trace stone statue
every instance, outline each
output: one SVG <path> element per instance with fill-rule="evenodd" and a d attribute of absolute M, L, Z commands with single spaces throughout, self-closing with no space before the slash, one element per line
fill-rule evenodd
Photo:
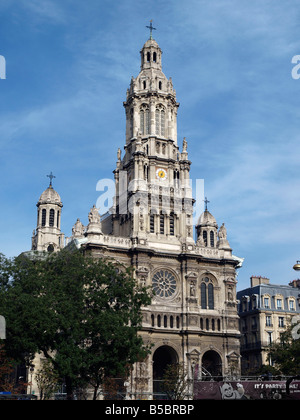
<path fill-rule="evenodd" d="M 219 239 L 222 240 L 220 239 L 225 239 L 226 241 L 227 237 L 227 231 L 225 227 L 224 223 L 223 223 L 219 230 L 218 235 Z"/>
<path fill-rule="evenodd" d="M 93 205 L 88 216 L 89 222 L 91 224 L 100 224 L 100 216 L 98 210 L 95 205 Z"/>
<path fill-rule="evenodd" d="M 121 161 L 121 150 L 122 149 L 118 148 L 117 157 L 118 161 Z"/>
<path fill-rule="evenodd" d="M 84 232 L 85 228 L 83 224 L 81 222 L 79 218 L 78 218 L 72 229 L 72 236 L 75 237 L 80 237 L 84 235 Z"/>

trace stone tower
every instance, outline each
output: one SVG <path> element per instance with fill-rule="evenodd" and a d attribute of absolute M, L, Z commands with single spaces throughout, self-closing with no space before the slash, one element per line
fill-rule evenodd
<path fill-rule="evenodd" d="M 137 242 L 147 236 L 148 240 L 177 243 L 184 238 L 184 242 L 193 242 L 192 235 L 192 207 L 193 203 L 189 179 L 190 162 L 188 158 L 186 138 L 182 142 L 182 152 L 180 152 L 177 142 L 177 112 L 179 105 L 176 100 L 176 95 L 171 78 L 167 79 L 162 70 L 162 52 L 156 41 L 150 38 L 144 45 L 141 51 L 141 70 L 137 78 L 132 78 L 124 105 L 126 116 L 126 143 L 124 148 L 125 152 L 122 159 L 119 148 L 117 166 L 114 172 L 116 184 L 116 194 L 112 228 L 111 233 L 116 236 L 122 236 L 136 238 Z"/>
<path fill-rule="evenodd" d="M 64 247 L 64 235 L 61 231 L 61 211 L 63 206 L 59 194 L 53 189 L 52 182 L 53 177 L 51 173 L 49 187 L 42 193 L 37 204 L 37 226 L 33 233 L 32 240 L 32 251 L 46 251 L 51 252 L 56 251 Z"/>

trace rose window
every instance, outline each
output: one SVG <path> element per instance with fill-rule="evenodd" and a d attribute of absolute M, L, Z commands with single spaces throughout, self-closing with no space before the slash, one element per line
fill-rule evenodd
<path fill-rule="evenodd" d="M 162 298 L 166 298 L 171 296 L 175 293 L 176 289 L 176 281 L 174 275 L 168 271 L 164 270 L 159 270 L 161 271 L 156 272 L 153 277 L 152 280 L 152 284 L 154 291 L 156 295 Z"/>

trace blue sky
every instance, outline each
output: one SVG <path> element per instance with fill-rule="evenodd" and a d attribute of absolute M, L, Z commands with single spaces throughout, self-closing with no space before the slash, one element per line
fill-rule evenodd
<path fill-rule="evenodd" d="M 0 191 L 1 207 L 0 230 L 0 252 L 11 257 L 30 249 L 32 232 L 36 225 L 36 203 L 49 181 L 46 176 L 51 170 L 57 176 L 53 183 L 63 201 L 62 230 L 68 237 L 78 216 L 86 224 L 89 210 L 99 197 L 96 187 L 98 180 L 113 177 L 118 147 L 123 148 L 125 137 L 125 113 L 122 105 L 132 76 L 136 77 L 140 68 L 139 52 L 150 34 L 145 27 L 152 18 L 155 27 L 154 36 L 163 51 L 163 70 L 167 77 L 171 75 L 180 105 L 178 116 L 178 139 L 187 138 L 189 156 L 192 161 L 191 179 L 204 178 L 205 193 L 210 201 L 209 208 L 220 226 L 225 221 L 229 241 L 235 255 L 246 259 L 238 277 L 238 290 L 248 287 L 250 275 L 261 275 L 270 278 L 272 283 L 285 284 L 298 276 L 291 267 L 300 258 L 299 239 L 300 217 L 300 176 L 299 172 L 300 144 L 299 122 L 300 112 L 300 81 L 292 78 L 292 57 L 300 53 L 300 4 L 295 1 L 241 0 L 147 0 L 0 0 L 0 54 L 6 59 L 6 79 L 0 80 Z"/>

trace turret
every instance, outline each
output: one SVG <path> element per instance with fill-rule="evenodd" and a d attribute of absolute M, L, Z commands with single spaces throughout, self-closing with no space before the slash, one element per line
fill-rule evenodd
<path fill-rule="evenodd" d="M 47 175 L 50 179 L 49 187 L 42 193 L 37 204 L 37 226 L 33 233 L 32 240 L 32 250 L 53 252 L 58 250 L 64 246 L 64 235 L 61 231 L 61 212 L 63 205 L 60 196 L 53 188 L 52 183 L 52 179 L 56 177 L 51 174 Z"/>

